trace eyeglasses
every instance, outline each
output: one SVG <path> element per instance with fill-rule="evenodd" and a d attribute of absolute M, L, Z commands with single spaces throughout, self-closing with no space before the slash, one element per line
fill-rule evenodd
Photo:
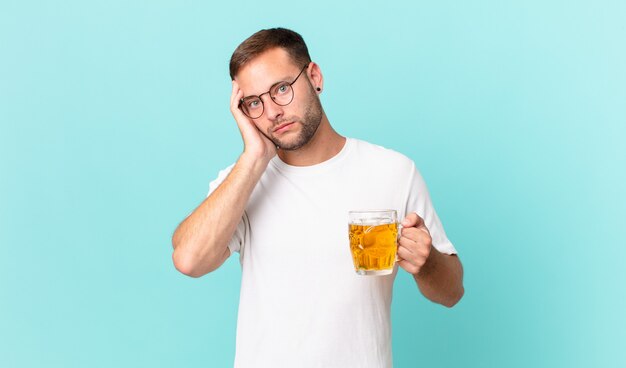
<path fill-rule="evenodd" d="M 272 85 L 268 91 L 257 96 L 249 96 L 241 99 L 238 106 L 243 112 L 247 116 L 252 119 L 260 118 L 264 111 L 264 103 L 260 97 L 268 93 L 274 103 L 280 106 L 285 106 L 291 103 L 294 96 L 293 85 L 308 66 L 306 64 L 295 79 L 291 83 L 282 81 Z"/>

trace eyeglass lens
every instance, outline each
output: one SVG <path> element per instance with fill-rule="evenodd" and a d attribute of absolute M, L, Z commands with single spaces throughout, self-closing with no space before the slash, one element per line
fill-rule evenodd
<path fill-rule="evenodd" d="M 287 82 L 281 82 L 276 84 L 270 89 L 269 94 L 273 101 L 280 106 L 288 105 L 293 100 L 293 90 L 291 85 Z M 261 116 L 263 112 L 264 106 L 262 99 L 258 96 L 251 96 L 243 100 L 242 107 L 243 110 L 246 115 L 252 118 L 257 118 Z"/>
<path fill-rule="evenodd" d="M 284 106 L 288 105 L 293 100 L 294 94 L 292 85 L 296 82 L 307 66 L 305 65 L 293 82 L 280 82 L 273 85 L 267 93 L 271 96 L 270 97 L 277 105 Z M 244 114 L 253 119 L 260 117 L 263 113 L 264 109 L 264 104 L 261 98 L 262 94 L 259 96 L 250 96 L 242 99 L 240 106 Z"/>

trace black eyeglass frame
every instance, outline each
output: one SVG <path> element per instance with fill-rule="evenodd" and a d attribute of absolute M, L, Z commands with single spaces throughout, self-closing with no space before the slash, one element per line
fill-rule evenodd
<path fill-rule="evenodd" d="M 281 104 L 277 102 L 270 92 L 277 86 L 286 82 L 282 81 L 276 83 L 272 85 L 268 91 L 263 93 L 259 95 L 254 95 L 241 98 L 239 102 L 238 107 L 245 115 L 252 119 L 256 119 L 262 116 L 264 112 L 264 103 L 261 97 L 266 94 L 269 94 L 272 101 L 280 106 L 284 106 L 288 105 L 292 102 L 295 95 L 295 91 L 293 90 L 293 86 L 304 71 L 310 64 L 306 64 L 300 72 L 292 82 L 288 84 L 292 91 L 291 99 L 287 103 Z M 258 98 L 262 105 L 261 113 L 256 117 L 251 117 L 245 110 L 242 106 L 246 100 L 252 99 L 253 98 Z"/>

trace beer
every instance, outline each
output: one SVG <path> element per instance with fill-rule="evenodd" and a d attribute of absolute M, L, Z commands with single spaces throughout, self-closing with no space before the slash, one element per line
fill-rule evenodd
<path fill-rule="evenodd" d="M 397 222 L 378 224 L 357 224 L 353 223 L 349 224 L 349 230 L 350 248 L 356 272 L 362 275 L 382 275 L 391 273 L 396 259 L 398 226 Z"/>

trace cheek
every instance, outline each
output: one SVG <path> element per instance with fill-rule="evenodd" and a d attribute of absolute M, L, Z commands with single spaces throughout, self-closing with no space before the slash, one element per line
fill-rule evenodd
<path fill-rule="evenodd" d="M 263 117 L 260 119 L 255 119 L 253 122 L 257 129 L 263 132 L 264 133 L 271 133 L 271 128 L 273 125 L 272 123 L 268 121 Z"/>
<path fill-rule="evenodd" d="M 286 116 L 291 117 L 297 120 L 302 121 L 304 118 L 308 110 L 307 108 L 308 104 L 302 103 L 296 103 L 288 110 L 284 112 L 286 112 Z"/>

